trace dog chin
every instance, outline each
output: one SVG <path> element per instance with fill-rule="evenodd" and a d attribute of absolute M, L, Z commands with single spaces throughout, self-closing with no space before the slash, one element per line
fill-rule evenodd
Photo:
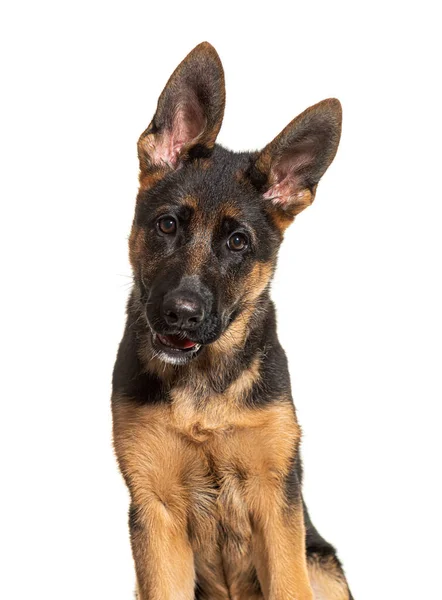
<path fill-rule="evenodd" d="M 180 355 L 173 355 L 167 352 L 161 351 L 155 353 L 155 357 L 165 363 L 174 365 L 179 366 L 185 365 L 187 364 L 196 357 L 196 353 L 193 354 L 193 356 L 187 355 L 184 356 Z"/>

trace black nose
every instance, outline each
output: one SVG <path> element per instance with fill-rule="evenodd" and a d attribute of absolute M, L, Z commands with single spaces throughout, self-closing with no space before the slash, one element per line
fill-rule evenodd
<path fill-rule="evenodd" d="M 172 327 L 190 330 L 195 328 L 204 320 L 204 309 L 202 301 L 194 297 L 181 295 L 167 295 L 163 302 L 163 317 L 167 324 Z"/>

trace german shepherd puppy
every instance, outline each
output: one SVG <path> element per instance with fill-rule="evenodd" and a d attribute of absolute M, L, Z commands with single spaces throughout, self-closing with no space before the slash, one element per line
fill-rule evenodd
<path fill-rule="evenodd" d="M 336 99 L 325 100 L 303 112 L 260 152 L 235 153 L 215 144 L 223 117 L 225 98 L 223 69 L 217 53 L 208 42 L 198 45 L 174 71 L 161 95 L 152 122 L 139 138 L 140 184 L 129 245 L 134 282 L 127 309 L 127 323 L 114 369 L 112 406 L 116 455 L 131 497 L 129 524 L 139 600 L 348 600 L 352 597 L 334 548 L 321 537 L 312 524 L 302 498 L 301 435 L 292 400 L 286 357 L 277 339 L 274 307 L 268 292 L 284 231 L 297 214 L 313 202 L 318 182 L 336 155 L 341 129 L 341 106 Z"/>

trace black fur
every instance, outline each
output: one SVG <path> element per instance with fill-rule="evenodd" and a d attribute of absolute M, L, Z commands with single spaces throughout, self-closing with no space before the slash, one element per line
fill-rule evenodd
<path fill-rule="evenodd" d="M 112 384 L 114 394 L 118 394 L 125 395 L 132 398 L 139 403 L 159 403 L 165 401 L 165 390 L 162 381 L 157 375 L 147 372 L 141 363 L 138 354 L 139 346 L 137 337 L 140 333 L 141 326 L 137 321 L 140 317 L 134 312 L 133 303 L 133 296 L 129 300 L 127 310 L 128 316 L 124 334 L 119 347 L 116 361 L 113 372 Z"/>

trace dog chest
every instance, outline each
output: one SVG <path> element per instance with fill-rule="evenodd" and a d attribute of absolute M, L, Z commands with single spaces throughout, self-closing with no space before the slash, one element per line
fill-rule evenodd
<path fill-rule="evenodd" d="M 268 509 L 270 502 L 279 502 L 286 478 L 299 442 L 299 429 L 294 416 L 293 408 L 287 401 L 258 410 L 241 408 L 227 398 L 211 397 L 204 402 L 195 402 L 185 390 L 178 390 L 168 405 L 139 405 L 124 399 L 114 402 L 114 433 L 115 447 L 122 471 L 129 485 L 133 502 L 153 515 L 157 508 L 168 513 L 171 519 L 187 528 L 192 544 L 195 548 L 217 548 L 220 534 L 226 545 L 239 554 L 246 553 L 251 534 L 251 523 Z"/>

